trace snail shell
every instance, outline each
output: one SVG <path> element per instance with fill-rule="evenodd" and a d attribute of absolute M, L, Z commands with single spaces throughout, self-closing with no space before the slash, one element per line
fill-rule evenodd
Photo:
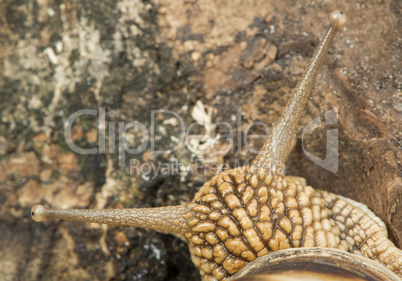
<path fill-rule="evenodd" d="M 400 280 L 396 275 L 382 265 L 367 258 L 335 249 L 323 248 L 316 247 L 314 248 L 296 248 L 277 251 L 257 259 L 242 269 L 236 274 L 231 277 L 230 281 L 308 281 L 312 280 L 321 281 L 363 281 L 367 280 L 374 281 L 396 281 Z"/>

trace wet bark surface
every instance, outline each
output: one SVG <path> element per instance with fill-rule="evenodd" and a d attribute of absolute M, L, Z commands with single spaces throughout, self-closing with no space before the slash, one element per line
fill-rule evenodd
<path fill-rule="evenodd" d="M 344 9 L 350 20 L 336 38 L 322 69 L 300 124 L 295 147 L 287 162 L 287 174 L 305 177 L 311 186 L 345 196 L 366 204 L 386 223 L 391 239 L 398 247 L 402 247 L 401 124 L 402 111 L 400 30 L 401 8 L 400 1 L 341 1 L 337 3 L 282 1 L 130 1 L 7 1 L 0 2 L 0 234 L 0 274 L 2 280 L 159 280 L 200 280 L 198 270 L 192 265 L 186 244 L 173 236 L 147 230 L 59 221 L 33 222 L 30 217 L 30 207 L 35 203 L 61 208 L 126 208 L 164 206 L 188 203 L 200 186 L 216 172 L 217 164 L 232 167 L 252 160 L 263 142 L 263 138 L 244 138 L 247 129 L 248 135 L 264 135 L 263 123 L 270 127 L 277 119 L 299 77 L 328 25 L 328 14 L 335 8 Z M 311 160 L 305 152 L 322 159 L 326 157 L 329 130 L 336 130 L 339 157 L 329 159 L 329 170 Z M 188 133 L 192 135 L 209 133 L 212 138 L 220 138 L 211 149 L 204 150 L 206 141 L 194 139 L 174 149 L 183 136 L 181 124 L 186 129 L 196 122 L 204 122 L 205 126 L 194 125 Z M 80 110 L 87 110 L 72 123 L 71 140 L 66 139 L 65 122 Z M 83 149 L 97 148 L 97 153 L 85 155 L 72 150 L 71 142 Z M 304 128 L 318 117 L 322 124 L 309 131 Z M 330 125 L 324 114 L 332 110 L 338 114 Z M 132 151 L 125 154 L 118 150 L 124 142 Z M 134 121 L 124 136 L 119 129 Z"/>

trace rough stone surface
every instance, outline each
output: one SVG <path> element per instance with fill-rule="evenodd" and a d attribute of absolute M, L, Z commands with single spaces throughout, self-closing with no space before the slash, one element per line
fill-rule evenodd
<path fill-rule="evenodd" d="M 276 120 L 327 25 L 329 12 L 336 8 L 344 9 L 350 18 L 336 38 L 322 69 L 300 125 L 295 148 L 288 160 L 287 174 L 305 177 L 309 185 L 354 199 L 365 204 L 385 222 L 392 240 L 397 246 L 402 247 L 401 123 L 402 105 L 400 30 L 401 6 L 400 1 L 339 1 L 335 3 L 311 1 L 138 1 L 15 1 L 7 0 L 0 3 L 0 197 L 0 273 L 2 280 L 189 280 L 199 280 L 198 270 L 191 263 L 187 246 L 177 238 L 152 231 L 65 222 L 34 223 L 29 215 L 30 205 L 39 202 L 56 207 L 109 208 L 162 206 L 189 202 L 202 183 L 216 172 L 214 163 L 233 166 L 255 157 L 238 138 L 238 131 L 244 132 L 256 120 L 269 125 Z M 166 150 L 174 147 L 180 137 L 180 122 L 168 113 L 151 114 L 154 109 L 171 110 L 179 114 L 186 128 L 196 120 L 208 123 L 226 122 L 234 128 L 234 151 L 225 152 L 227 139 L 216 143 L 217 155 L 211 148 L 201 155 L 194 150 L 207 147 L 208 142 L 194 139 L 176 150 L 159 154 L 153 153 L 150 140 L 142 153 L 119 155 L 117 148 L 122 138 L 109 136 L 109 128 L 134 121 L 142 123 L 149 132 L 154 128 L 155 150 Z M 338 172 L 329 172 L 309 159 L 302 148 L 319 158 L 325 158 L 326 134 L 327 128 L 338 129 Z M 113 142 L 116 148 L 87 156 L 73 152 L 65 138 L 64 124 L 72 114 L 83 109 L 96 110 L 96 116 L 86 115 L 74 121 L 70 139 L 81 148 L 101 147 L 98 140 L 106 139 L 106 149 Z M 311 120 L 334 108 L 338 114 L 338 123 L 302 134 L 305 127 Z M 125 141 L 134 150 L 146 142 L 139 126 L 127 130 Z M 174 168 L 175 161 L 190 168 L 190 173 L 155 174 L 153 168 Z M 211 130 L 212 136 L 228 134 L 227 128 L 223 125 Z M 249 138 L 250 147 L 258 151 L 264 141 Z M 264 134 L 261 125 L 250 128 L 250 134 Z M 205 133 L 200 126 L 194 126 L 190 134 Z M 105 109 L 106 121 L 102 122 L 100 107 Z M 237 123 L 238 109 L 241 109 L 242 124 Z M 195 169 L 201 165 L 211 164 L 208 170 Z M 129 160 L 136 165 L 130 173 Z"/>

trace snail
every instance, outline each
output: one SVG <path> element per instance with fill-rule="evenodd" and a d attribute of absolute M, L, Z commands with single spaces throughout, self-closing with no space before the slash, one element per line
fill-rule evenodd
<path fill-rule="evenodd" d="M 361 260 L 360 264 L 375 262 L 375 266 L 368 266 L 386 272 L 391 280 L 397 280 L 398 276 L 402 276 L 402 252 L 388 238 L 385 224 L 364 205 L 353 200 L 308 186 L 303 178 L 284 175 L 284 163 L 293 146 L 298 123 L 324 59 L 337 32 L 346 22 L 346 14 L 341 11 L 333 11 L 330 16 L 330 25 L 302 76 L 275 127 L 251 165 L 221 172 L 203 185 L 192 201 L 185 205 L 154 208 L 94 210 L 64 210 L 48 209 L 39 204 L 32 206 L 31 213 L 33 220 L 59 219 L 86 222 L 94 222 L 115 225 L 141 227 L 175 234 L 188 242 L 193 262 L 199 269 L 203 280 L 234 280 L 245 277 L 240 275 L 243 269 L 267 267 L 261 259 L 270 259 L 278 253 L 291 252 L 294 257 L 300 256 L 300 251 L 312 250 L 317 256 L 333 256 L 333 264 L 342 264 L 334 258 L 339 251 L 351 259 Z"/>

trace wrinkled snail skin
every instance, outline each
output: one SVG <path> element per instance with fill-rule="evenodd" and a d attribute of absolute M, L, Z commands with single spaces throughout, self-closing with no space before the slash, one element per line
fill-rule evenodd
<path fill-rule="evenodd" d="M 328 192 L 314 189 L 306 184 L 303 178 L 284 175 L 284 163 L 291 149 L 299 120 L 325 57 L 336 33 L 346 23 L 346 15 L 340 11 L 336 11 L 331 14 L 329 27 L 295 89 L 275 128 L 268 138 L 261 151 L 251 165 L 222 172 L 204 184 L 191 203 L 187 205 L 145 209 L 101 210 L 58 210 L 46 209 L 39 204 L 32 207 L 32 216 L 34 220 L 59 219 L 149 228 L 164 232 L 174 233 L 187 239 L 193 262 L 200 270 L 203 280 L 228 280 L 245 266 L 253 266 L 253 261 L 278 250 L 305 247 L 321 247 L 332 248 L 363 256 L 378 262 L 397 275 L 402 276 L 402 252 L 387 237 L 387 231 L 383 222 L 363 204 Z"/>

